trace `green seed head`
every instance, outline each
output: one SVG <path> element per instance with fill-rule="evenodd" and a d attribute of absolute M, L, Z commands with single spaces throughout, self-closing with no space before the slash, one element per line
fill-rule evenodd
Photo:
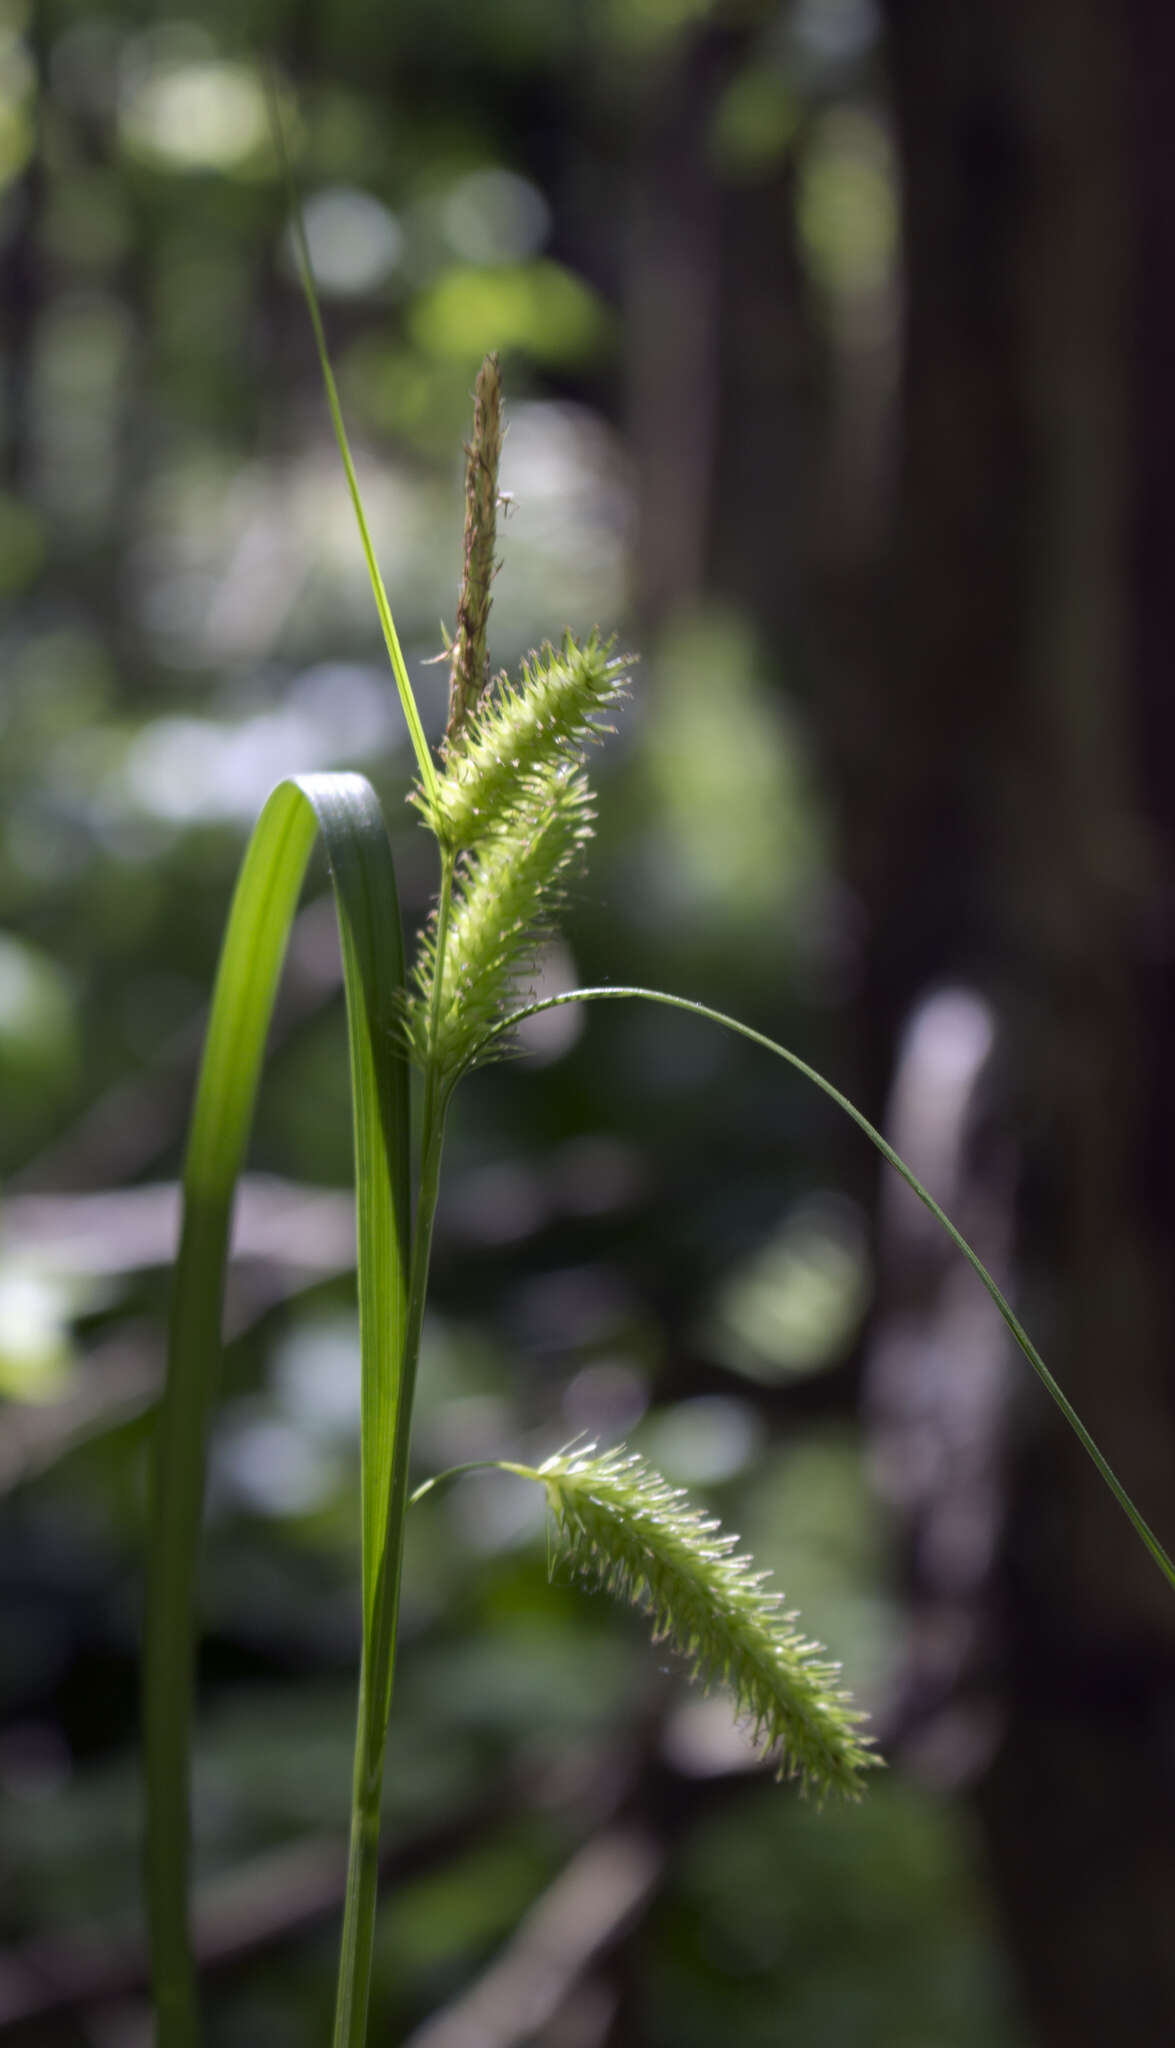
<path fill-rule="evenodd" d="M 606 720 L 627 686 L 626 664 L 594 635 L 581 647 L 569 635 L 558 653 L 549 646 L 530 657 L 516 686 L 501 678 L 462 724 L 460 748 L 450 748 L 434 793 L 417 790 L 413 799 L 443 847 L 453 851 L 476 846 L 498 828 L 554 767 L 582 759 L 586 746 L 610 729 Z"/>
<path fill-rule="evenodd" d="M 782 1596 L 765 1588 L 766 1573 L 753 1571 L 750 1556 L 736 1554 L 736 1542 L 638 1457 L 620 1448 L 600 1455 L 592 1445 L 553 1456 L 539 1470 L 565 1551 L 575 1568 L 590 1581 L 650 1612 L 657 1640 L 667 1640 L 692 1663 L 694 1677 L 727 1685 L 762 1754 L 776 1763 L 778 1776 L 797 1776 L 804 1787 L 859 1797 L 865 1773 L 881 1762 L 858 1729 L 863 1719 L 839 1684 L 839 1666 L 824 1660 L 820 1645 L 804 1638 L 792 1625 L 798 1617 L 782 1610 Z"/>
<path fill-rule="evenodd" d="M 536 778 L 525 800 L 474 852 L 464 856 L 452 897 L 438 994 L 435 920 L 422 941 L 409 1003 L 409 1034 L 413 1052 L 423 1066 L 434 1060 L 443 1079 L 450 1084 L 485 1056 L 492 1031 L 535 973 L 537 951 L 552 930 L 568 873 L 576 866 L 591 830 L 590 794 L 585 776 L 571 767 L 561 765 Z M 499 1035 L 492 1042 L 498 1054 L 509 1049 Z"/>

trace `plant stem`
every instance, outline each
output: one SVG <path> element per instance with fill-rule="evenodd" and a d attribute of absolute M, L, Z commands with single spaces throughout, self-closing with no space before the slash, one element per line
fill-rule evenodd
<path fill-rule="evenodd" d="M 355 1749 L 347 1878 L 333 2048 L 365 2048 L 378 1884 L 381 1805 L 387 1734 L 392 1695 L 406 1514 L 412 1413 L 427 1292 L 432 1238 L 438 1195 L 448 1097 L 432 1060 L 426 1069 L 421 1135 L 421 1162 L 412 1242 L 405 1338 L 397 1391 L 384 1549 L 378 1574 L 369 1635 L 362 1656 Z M 433 1017 L 434 1039 L 454 864 L 451 856 L 444 859 L 436 938 L 437 977 Z"/>
<path fill-rule="evenodd" d="M 470 1461 L 446 1469 L 418 1485 L 409 1497 L 407 1506 L 412 1507 L 429 1494 L 452 1483 L 458 1478 L 477 1471 L 492 1470 L 545 1484 L 544 1474 L 536 1468 L 500 1459 L 488 1458 Z"/>
<path fill-rule="evenodd" d="M 380 1818 L 386 1739 L 393 1684 L 405 1520 L 408 1501 L 408 1469 L 412 1413 L 444 1138 L 444 1105 L 423 1134 L 423 1153 L 412 1250 L 407 1326 L 398 1393 L 387 1516 L 387 1537 L 376 1588 L 371 1635 L 362 1660 L 353 1780 L 351 1825 L 338 1997 L 333 2038 L 334 2048 L 364 2048 L 378 1882 Z"/>

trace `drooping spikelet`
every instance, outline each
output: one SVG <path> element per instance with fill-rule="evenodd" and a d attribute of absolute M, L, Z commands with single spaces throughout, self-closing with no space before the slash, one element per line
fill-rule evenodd
<path fill-rule="evenodd" d="M 838 1688 L 839 1666 L 823 1660 L 820 1645 L 807 1640 L 792 1626 L 797 1616 L 782 1611 L 782 1595 L 765 1589 L 766 1574 L 753 1571 L 750 1557 L 736 1554 L 736 1542 L 638 1457 L 620 1448 L 601 1454 L 591 1446 L 558 1454 L 538 1468 L 567 1554 L 577 1571 L 613 1594 L 645 1608 L 652 1616 L 656 1640 L 665 1640 L 693 1662 L 693 1676 L 727 1684 L 759 1750 L 776 1763 L 779 1776 L 794 1776 L 823 1794 L 832 1788 L 852 1798 L 859 1796 L 865 1771 L 880 1761 L 858 1730 L 864 1716 L 852 1708 L 849 1695 Z"/>
<path fill-rule="evenodd" d="M 436 999 L 437 915 L 422 939 L 408 1008 L 409 1045 L 420 1065 L 435 1061 L 444 1080 L 453 1081 L 486 1054 L 488 1036 L 535 971 L 536 956 L 562 900 L 564 880 L 579 858 L 591 831 L 590 793 L 585 776 L 570 765 L 560 764 L 535 777 L 526 798 L 461 865 L 450 905 L 438 1003 Z M 499 1052 L 507 1049 L 500 1037 L 492 1042 Z"/>
<path fill-rule="evenodd" d="M 611 657 L 609 648 L 594 633 L 581 648 L 568 634 L 559 653 L 549 646 L 530 657 L 516 686 L 502 677 L 464 719 L 460 747 L 451 750 L 433 793 L 418 789 L 412 798 L 442 845 L 451 851 L 476 847 L 490 834 L 508 825 L 514 811 L 540 791 L 553 768 L 581 759 L 587 745 L 608 730 L 605 717 L 623 693 L 627 680 L 625 660 Z"/>

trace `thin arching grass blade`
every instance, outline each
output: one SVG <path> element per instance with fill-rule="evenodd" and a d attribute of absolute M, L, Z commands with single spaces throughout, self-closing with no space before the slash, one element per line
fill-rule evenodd
<path fill-rule="evenodd" d="M 347 481 L 377 612 L 425 792 L 430 796 L 435 792 L 436 771 L 423 729 L 387 594 L 378 564 L 368 524 L 331 364 L 315 285 L 303 218 L 289 158 L 279 107 L 271 82 L 269 89 L 270 122 L 290 204 L 300 280 L 308 308 L 332 425 Z"/>
<path fill-rule="evenodd" d="M 676 1009 L 720 1025 L 777 1056 L 809 1080 L 849 1116 L 932 1215 L 976 1273 L 1017 1344 L 1170 1585 L 1175 1589 L 1175 1564 L 1133 1502 L 1047 1365 L 992 1276 L 947 1214 L 883 1136 L 843 1093 L 798 1055 L 740 1021 L 700 1003 L 665 992 L 623 985 L 574 990 L 525 1006 L 499 1022 L 488 1037 L 495 1040 L 532 1015 L 573 1002 L 640 999 Z"/>
<path fill-rule="evenodd" d="M 195 1975 L 187 1929 L 190 1827 L 188 1790 L 192 1704 L 195 1587 L 207 1426 L 219 1379 L 221 1310 L 233 1198 L 250 1130 L 271 1012 L 295 908 L 315 836 L 321 832 L 331 873 L 342 944 L 354 1114 L 363 1427 L 363 1578 L 365 1624 L 370 1624 L 386 1541 L 386 1510 L 405 1323 L 409 1184 L 408 1081 L 396 1027 L 403 977 L 401 926 L 391 851 L 376 796 L 359 775 L 318 775 L 281 783 L 267 802 L 247 850 L 230 913 L 215 987 L 184 1172 L 184 1224 L 173 1292 L 167 1373 L 155 1448 L 144 1692 L 147 1788 L 147 1894 L 160 2048 L 194 2048 L 197 2038 Z M 387 1713 L 391 1666 L 367 1690 L 370 1711 Z"/>

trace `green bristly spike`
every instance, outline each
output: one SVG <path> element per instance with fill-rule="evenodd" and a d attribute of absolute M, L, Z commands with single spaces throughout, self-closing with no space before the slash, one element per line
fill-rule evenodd
<path fill-rule="evenodd" d="M 481 700 L 463 728 L 460 750 L 452 753 L 432 790 L 419 789 L 412 798 L 440 843 L 453 851 L 472 848 L 505 825 L 516 807 L 532 792 L 536 781 L 561 763 L 582 760 L 588 746 L 609 731 L 608 716 L 626 691 L 631 657 L 615 658 L 594 633 L 582 647 L 568 635 L 558 653 L 549 646 L 530 656 L 516 685 L 500 677 L 491 692 Z"/>
<path fill-rule="evenodd" d="M 778 1777 L 798 1778 L 803 1788 L 858 1798 L 868 1771 L 882 1764 L 860 1727 L 865 1718 L 839 1684 L 840 1666 L 826 1661 L 820 1645 L 805 1638 L 793 1625 L 798 1618 L 766 1584 L 770 1573 L 754 1570 L 751 1557 L 737 1552 L 737 1540 L 638 1456 L 619 1446 L 601 1453 L 593 1443 L 568 1447 L 536 1468 L 501 1460 L 477 1460 L 451 1468 L 418 1486 L 409 1505 L 472 1471 L 495 1469 L 544 1486 L 563 1554 L 578 1576 L 651 1615 L 656 1642 L 666 1642 L 690 1663 L 695 1681 L 726 1686 L 760 1756 L 774 1763 Z"/>
<path fill-rule="evenodd" d="M 535 970 L 536 950 L 551 931 L 567 874 L 575 867 L 591 829 L 590 793 L 584 775 L 560 765 L 538 778 L 524 805 L 474 853 L 466 856 L 448 906 L 443 951 L 438 961 L 438 924 L 423 935 L 408 1006 L 408 1039 L 414 1059 L 426 1070 L 431 1064 L 449 1086 L 482 1057 L 504 1008 Z M 494 1037 L 492 1051 L 506 1050 L 505 1043 Z"/>
<path fill-rule="evenodd" d="M 839 1685 L 840 1667 L 825 1660 L 820 1645 L 805 1638 L 750 1557 L 737 1551 L 737 1540 L 637 1456 L 620 1447 L 602 1454 L 590 1446 L 554 1456 L 538 1468 L 566 1555 L 579 1575 L 650 1613 L 656 1641 L 665 1641 L 691 1662 L 696 1680 L 726 1685 L 757 1749 L 775 1764 L 778 1776 L 798 1778 L 804 1788 L 859 1797 L 866 1772 L 880 1762 L 859 1730 L 863 1717 Z"/>

